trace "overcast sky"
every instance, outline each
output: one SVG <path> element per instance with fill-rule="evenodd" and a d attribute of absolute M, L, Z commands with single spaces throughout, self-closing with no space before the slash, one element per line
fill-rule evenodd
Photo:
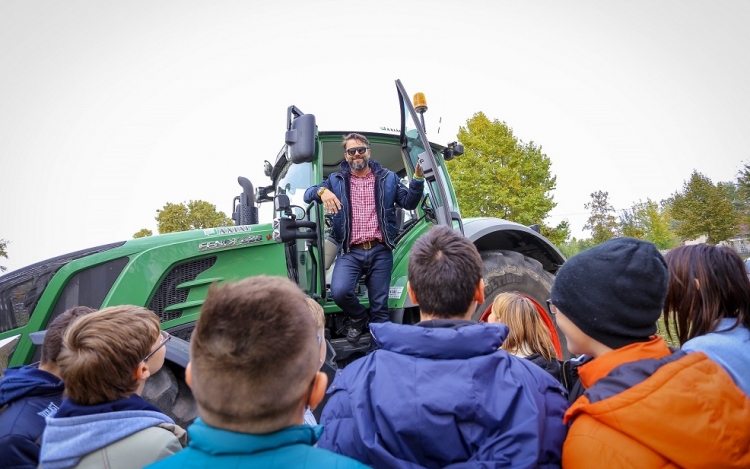
<path fill-rule="evenodd" d="M 614 208 L 623 209 L 642 199 L 662 200 L 681 188 L 695 168 L 715 182 L 733 180 L 744 162 L 750 161 L 750 1 L 407 1 L 153 1 L 4 0 L 0 4 L 0 239 L 9 240 L 9 259 L 0 259 L 10 270 L 78 249 L 128 239 L 142 227 L 156 231 L 155 212 L 166 203 L 202 198 L 229 215 L 241 174 L 260 186 L 268 183 L 261 162 L 273 159 L 283 145 L 287 107 L 292 104 L 316 117 L 321 130 L 375 130 L 398 126 L 399 112 L 394 80 L 400 78 L 409 93 L 424 92 L 428 99 L 427 127 L 429 139 L 445 145 L 476 111 L 506 122 L 520 140 L 536 142 L 549 157 L 558 183 L 553 195 L 557 204 L 547 223 L 570 220 L 573 236 L 580 237 L 588 214 L 583 206 L 595 190 L 608 191 Z"/>

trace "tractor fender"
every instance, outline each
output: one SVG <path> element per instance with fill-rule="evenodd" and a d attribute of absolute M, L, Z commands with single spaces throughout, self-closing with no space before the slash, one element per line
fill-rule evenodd
<path fill-rule="evenodd" d="M 539 262 L 544 270 L 554 275 L 564 262 L 565 258 L 559 250 L 543 236 L 530 228 L 520 224 L 497 218 L 472 218 L 464 219 L 464 233 L 475 245 L 479 251 L 502 250 L 518 252 Z"/>

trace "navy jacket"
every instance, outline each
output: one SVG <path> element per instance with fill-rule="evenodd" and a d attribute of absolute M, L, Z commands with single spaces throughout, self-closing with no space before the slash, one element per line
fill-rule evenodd
<path fill-rule="evenodd" d="M 37 468 L 40 448 L 37 442 L 45 427 L 45 417 L 56 412 L 61 402 L 64 389 L 62 380 L 47 372 L 28 365 L 6 369 L 0 384 L 0 406 L 8 405 L 0 412 L 0 468 Z"/>
<path fill-rule="evenodd" d="M 419 204 L 423 195 L 424 180 L 412 179 L 408 189 L 402 184 L 398 175 L 389 170 L 382 167 L 378 162 L 371 159 L 368 164 L 376 179 L 375 192 L 376 209 L 380 230 L 383 235 L 383 239 L 390 249 L 394 249 L 394 241 L 398 233 L 395 204 L 407 210 L 414 210 Z M 304 202 L 309 203 L 314 201 L 321 202 L 317 192 L 321 186 L 333 192 L 342 204 L 342 208 L 333 217 L 333 237 L 342 252 L 348 252 L 351 233 L 351 225 L 350 186 L 351 170 L 347 162 L 343 161 L 340 166 L 341 170 L 332 174 L 319 185 L 308 188 L 304 195 Z"/>
<path fill-rule="evenodd" d="M 567 431 L 561 420 L 568 406 L 563 386 L 537 365 L 498 349 L 507 336 L 507 325 L 448 320 L 434 320 L 411 326 L 391 323 L 371 324 L 371 333 L 382 348 L 354 362 L 338 373 L 328 392 L 330 396 L 320 418 L 325 429 L 318 445 L 378 468 L 470 468 L 489 467 L 540 468 L 560 467 L 563 442 Z"/>

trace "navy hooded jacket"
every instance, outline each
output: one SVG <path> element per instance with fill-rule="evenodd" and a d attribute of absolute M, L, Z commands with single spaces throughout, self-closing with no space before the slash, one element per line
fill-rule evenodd
<path fill-rule="evenodd" d="M 568 431 L 561 420 L 568 406 L 563 387 L 546 372 L 531 362 L 511 355 L 499 348 L 509 332 L 506 325 L 454 320 L 432 320 L 412 326 L 387 323 L 370 325 L 371 334 L 382 348 L 354 362 L 338 373 L 328 392 L 330 396 L 320 418 L 325 430 L 317 445 L 379 468 L 470 468 L 489 467 L 539 468 L 560 467 L 563 442 Z"/>
<path fill-rule="evenodd" d="M 56 412 L 61 402 L 64 386 L 62 380 L 52 374 L 32 366 L 23 366 L 6 369 L 0 384 L 0 406 L 6 406 L 0 413 L 0 466 L 11 468 L 37 468 L 40 448 L 37 442 L 45 427 L 45 417 Z"/>

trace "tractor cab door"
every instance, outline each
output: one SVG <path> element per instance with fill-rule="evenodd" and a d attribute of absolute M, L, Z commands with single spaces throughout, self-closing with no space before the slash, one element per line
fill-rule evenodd
<path fill-rule="evenodd" d="M 425 177 L 425 192 L 428 197 L 430 207 L 434 210 L 436 220 L 438 224 L 452 226 L 454 220 L 458 221 L 460 226 L 460 219 L 449 189 L 444 167 L 440 163 L 433 151 L 426 136 L 425 130 L 400 80 L 396 80 L 396 85 L 399 97 L 401 112 L 401 129 L 400 136 L 402 149 L 406 162 L 410 167 L 412 174 L 418 163 L 422 166 Z"/>

